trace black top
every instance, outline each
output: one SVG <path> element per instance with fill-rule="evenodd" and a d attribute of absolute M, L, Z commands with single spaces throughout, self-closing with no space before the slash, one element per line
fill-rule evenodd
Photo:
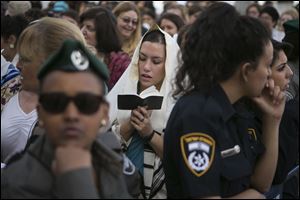
<path fill-rule="evenodd" d="M 164 169 L 166 176 L 166 184 L 169 198 L 196 198 L 212 196 L 216 196 L 227 197 L 235 195 L 245 190 L 250 187 L 250 176 L 252 173 L 257 156 L 263 152 L 264 148 L 260 141 L 256 121 L 253 116 L 243 110 L 241 106 L 237 105 L 233 106 L 223 90 L 220 86 L 216 86 L 209 94 L 202 94 L 196 91 L 179 99 L 172 112 L 168 122 L 164 138 L 164 154 L 163 159 Z"/>
<path fill-rule="evenodd" d="M 279 132 L 279 152 L 276 172 L 274 177 L 273 184 L 279 184 L 283 182 L 286 178 L 288 174 L 295 166 L 299 164 L 299 101 L 291 100 L 286 103 L 284 113 L 281 122 Z"/>

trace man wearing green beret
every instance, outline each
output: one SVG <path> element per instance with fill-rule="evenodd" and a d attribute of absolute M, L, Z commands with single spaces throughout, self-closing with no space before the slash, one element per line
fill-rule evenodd
<path fill-rule="evenodd" d="M 94 56 L 88 52 L 81 43 L 73 40 L 66 40 L 58 52 L 48 59 L 39 72 L 38 77 L 40 84 L 39 104 L 37 108 L 39 117 L 39 124 L 45 131 L 24 153 L 13 157 L 1 173 L 1 198 L 125 198 L 130 198 L 126 181 L 124 174 L 123 157 L 114 151 L 110 145 L 114 145 L 111 139 L 109 145 L 99 138 L 99 127 L 105 126 L 105 122 L 108 118 L 108 105 L 105 100 L 104 96 L 106 92 L 106 82 L 108 78 L 108 72 L 107 67 Z M 126 174 L 133 174 L 134 169 L 130 170 Z"/>

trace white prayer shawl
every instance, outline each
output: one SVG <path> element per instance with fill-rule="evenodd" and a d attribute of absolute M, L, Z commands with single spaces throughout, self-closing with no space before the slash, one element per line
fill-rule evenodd
<path fill-rule="evenodd" d="M 163 33 L 165 38 L 166 44 L 165 76 L 160 91 L 159 91 L 163 97 L 163 101 L 161 110 L 153 110 L 151 117 L 151 122 L 153 129 L 162 134 L 165 128 L 171 111 L 175 103 L 175 101 L 172 96 L 172 83 L 174 83 L 176 73 L 178 65 L 178 59 L 179 47 L 175 40 L 168 34 L 156 26 L 158 28 L 152 28 L 147 32 L 157 29 Z M 129 66 L 111 91 L 107 94 L 107 99 L 110 104 L 110 125 L 113 131 L 123 144 L 130 145 L 131 139 L 128 141 L 123 140 L 120 134 L 120 125 L 130 118 L 131 111 L 118 110 L 117 105 L 117 94 L 137 94 L 138 72 L 138 63 L 141 44 L 143 37 L 137 47 L 132 58 L 132 60 Z M 160 158 L 152 151 L 145 149 L 144 152 L 144 182 L 146 198 L 166 198 L 166 190 L 164 182 L 164 175 Z M 163 179 L 163 184 L 154 178 Z M 154 167 L 145 167 L 145 164 Z"/>

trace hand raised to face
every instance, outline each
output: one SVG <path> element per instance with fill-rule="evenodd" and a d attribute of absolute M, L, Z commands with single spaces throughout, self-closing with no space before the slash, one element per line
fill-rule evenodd
<path fill-rule="evenodd" d="M 92 166 L 91 157 L 89 150 L 82 148 L 78 146 L 71 145 L 67 145 L 65 146 L 60 146 L 56 148 L 55 153 L 55 158 L 52 164 L 52 169 L 53 173 L 57 175 L 65 173 L 74 170 L 82 168 L 87 168 Z"/>
<path fill-rule="evenodd" d="M 270 78 L 268 82 L 261 95 L 261 96 L 253 98 L 254 102 L 258 105 L 264 114 L 274 118 L 280 120 L 283 114 L 285 105 L 285 95 L 284 91 L 281 90 L 279 86 L 274 85 L 274 80 Z"/>

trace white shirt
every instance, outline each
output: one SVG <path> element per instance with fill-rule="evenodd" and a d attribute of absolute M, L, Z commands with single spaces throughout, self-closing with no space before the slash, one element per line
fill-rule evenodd
<path fill-rule="evenodd" d="M 16 54 L 11 63 L 15 66 L 17 66 L 19 59 L 19 54 Z"/>
<path fill-rule="evenodd" d="M 11 63 L 6 60 L 2 54 L 3 49 L 2 51 L 1 49 L 1 79 L 7 74 L 8 68 Z"/>
<path fill-rule="evenodd" d="M 16 54 L 13 60 L 12 61 L 12 62 L 7 61 L 2 54 L 2 53 L 4 50 L 3 48 L 1 51 L 1 80 L 3 76 L 7 74 L 9 65 L 12 64 L 16 67 L 19 60 L 19 56 L 20 55 Z"/>
<path fill-rule="evenodd" d="M 272 38 L 277 41 L 282 42 L 283 37 L 284 39 L 285 33 L 278 30 L 274 28 L 272 32 Z"/>
<path fill-rule="evenodd" d="M 34 125 L 37 120 L 37 113 L 35 109 L 31 112 L 27 114 L 21 109 L 19 102 L 19 93 L 15 94 L 5 106 L 2 111 L 1 116 L 1 162 L 4 162 L 7 158 L 11 156 L 15 153 L 21 151 L 25 148 L 30 132 Z"/>

